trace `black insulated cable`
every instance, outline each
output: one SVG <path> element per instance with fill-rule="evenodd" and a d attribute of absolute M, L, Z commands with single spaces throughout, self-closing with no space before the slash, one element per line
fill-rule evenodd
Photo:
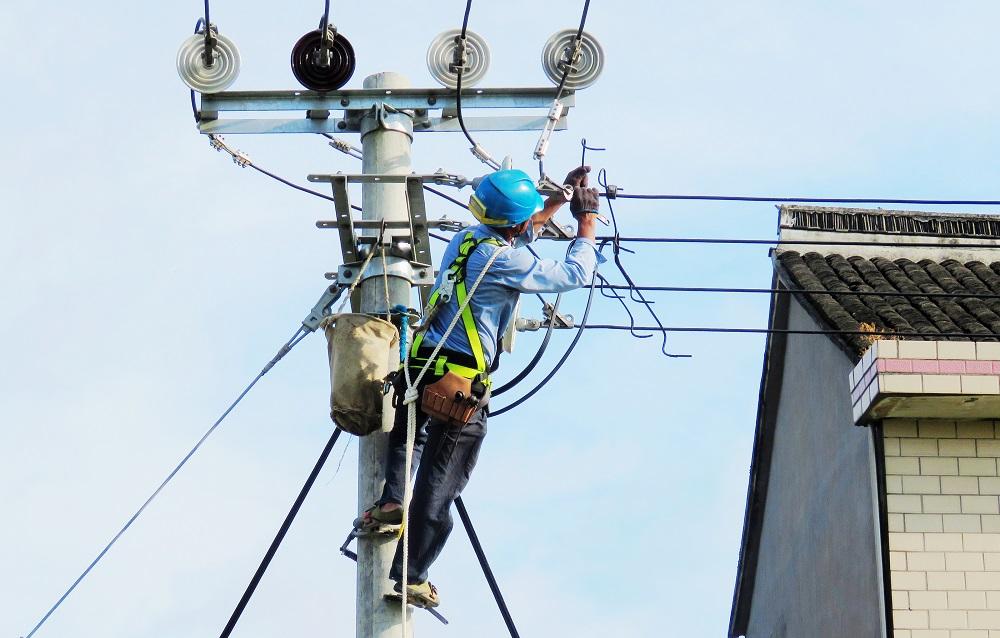
<path fill-rule="evenodd" d="M 972 248 L 983 249 L 1000 249 L 1000 243 L 987 243 L 969 242 L 945 244 L 941 242 L 897 242 L 850 240 L 811 240 L 716 238 L 622 236 L 617 238 L 620 243 L 702 244 L 735 245 L 762 245 L 774 247 L 787 246 L 871 246 L 885 248 L 911 248 L 968 249 Z M 981 236 L 951 235 L 940 237 L 947 240 L 962 239 L 985 239 Z M 936 235 L 924 234 L 916 234 L 892 233 L 895 235 L 911 237 L 933 237 Z M 611 242 L 615 240 L 615 236 L 597 236 L 596 242 Z M 571 241 L 572 238 L 548 237 L 543 239 L 555 241 Z M 1000 242 L 1000 238 L 992 241 Z"/>
<path fill-rule="evenodd" d="M 488 561 L 461 496 L 455 498 L 455 505 L 480 564 L 485 577 L 497 604 L 498 608 L 510 634 L 511 638 L 520 638 L 513 620 Z"/>
<path fill-rule="evenodd" d="M 589 10 L 590 0 L 585 0 L 580 22 L 575 39 L 576 44 L 581 41 Z M 561 79 L 556 91 L 556 100 L 561 99 L 566 82 L 570 71 L 575 60 L 569 60 L 565 68 Z"/>
<path fill-rule="evenodd" d="M 777 203 L 833 203 L 856 204 L 902 204 L 925 205 L 984 205 L 995 206 L 1000 205 L 1000 200 L 921 199 L 892 198 L 806 197 L 739 196 L 701 195 L 645 194 L 628 194 L 619 192 L 610 197 L 618 199 L 693 201 L 752 202 Z M 606 193 L 602 196 L 608 197 Z"/>
<path fill-rule="evenodd" d="M 536 385 L 522 397 L 498 410 L 488 412 L 489 417 L 499 416 L 517 407 L 529 399 L 550 381 L 565 363 L 577 345 L 584 330 L 587 326 L 596 287 L 597 272 L 596 269 L 590 285 L 586 307 L 581 322 L 577 327 L 578 331 L 562 356 L 552 370 Z"/>
<path fill-rule="evenodd" d="M 342 432 L 339 427 L 336 427 L 289 511 L 251 580 L 221 634 L 219 638 L 228 638 L 231 634 L 283 540 L 303 503 Z"/>
<path fill-rule="evenodd" d="M 180 461 L 161 483 L 127 521 L 101 551 L 26 636 L 25 638 L 31 638 L 81 582 L 102 559 L 120 538 L 131 526 L 199 449 L 208 438 L 228 416 L 264 375 L 268 372 L 298 343 L 310 333 L 301 326 L 237 397 Z"/>
<path fill-rule="evenodd" d="M 456 114 L 462 131 L 468 141 L 472 146 L 474 151 L 480 147 L 472 137 L 465 123 L 462 108 L 462 80 L 464 69 L 465 54 L 464 47 L 465 47 L 468 24 L 472 4 L 472 0 L 467 0 L 462 25 L 459 46 L 463 47 L 462 58 L 463 64 L 456 69 Z"/>
<path fill-rule="evenodd" d="M 652 302 L 646 299 L 642 292 L 635 289 L 635 283 L 625 268 L 620 257 L 621 250 L 619 229 L 611 198 L 607 198 L 607 203 L 613 226 L 614 235 L 609 242 L 612 246 L 614 263 L 625 280 L 631 287 L 629 294 L 633 301 L 644 306 L 657 325 L 663 327 L 662 322 L 652 307 Z M 661 353 L 670 358 L 688 358 L 692 355 L 670 353 L 667 349 L 667 331 L 660 331 L 662 336 L 661 347 Z M 601 169 L 598 174 L 598 184 L 604 188 L 606 194 L 610 193 L 611 188 L 607 179 L 607 169 Z M 630 332 L 634 335 L 642 330 L 634 327 L 634 320 Z"/>
<path fill-rule="evenodd" d="M 892 291 L 862 290 L 842 290 L 791 288 L 741 288 L 662 286 L 633 286 L 607 283 L 603 283 L 597 287 L 602 290 L 638 290 L 650 292 L 709 293 L 738 294 L 807 294 L 816 295 L 874 297 L 889 297 L 909 299 L 913 298 L 970 299 L 1000 299 L 1000 294 L 994 293 L 959 292 L 914 292 Z M 609 295 L 604 295 L 610 298 L 616 298 Z"/>
<path fill-rule="evenodd" d="M 987 337 L 1000 339 L 1000 333 L 927 332 L 901 331 L 888 331 L 801 329 L 754 328 L 732 327 L 678 327 L 642 326 L 635 329 L 655 332 L 659 331 L 678 333 L 724 333 L 747 334 L 791 334 L 814 335 L 858 335 L 876 338 L 918 337 L 922 339 L 933 338 L 961 338 L 970 339 L 974 337 L 980 339 Z M 606 324 L 596 324 L 577 327 L 581 330 L 611 330 L 624 331 L 631 330 L 630 326 Z"/>

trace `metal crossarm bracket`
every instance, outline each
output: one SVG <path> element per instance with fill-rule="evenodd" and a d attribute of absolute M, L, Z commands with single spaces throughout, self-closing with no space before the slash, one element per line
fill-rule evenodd
<path fill-rule="evenodd" d="M 341 247 L 344 261 L 348 262 L 359 261 L 353 218 L 351 212 L 349 197 L 347 189 L 348 180 L 346 176 L 334 175 L 330 181 L 332 185 L 337 225 L 339 231 Z"/>
<path fill-rule="evenodd" d="M 360 132 L 361 115 L 376 106 L 412 113 L 415 132 L 456 132 L 461 130 L 455 114 L 455 90 L 443 88 L 415 88 L 411 89 L 355 89 L 321 93 L 312 91 L 238 91 L 201 95 L 199 131 L 205 134 L 327 133 Z M 561 99 L 563 113 L 553 122 L 548 113 L 555 94 L 555 87 L 523 88 L 477 88 L 462 90 L 462 109 L 530 109 L 540 111 L 534 115 L 484 116 L 468 116 L 464 117 L 467 128 L 474 131 L 522 131 L 547 129 L 564 130 L 567 126 L 566 113 L 575 103 L 574 92 L 568 91 Z M 250 114 L 255 113 L 290 112 L 286 118 L 222 117 L 226 113 Z"/>
<path fill-rule="evenodd" d="M 434 280 L 434 273 L 432 268 L 429 232 L 430 224 L 427 219 L 423 188 L 424 182 L 445 183 L 467 182 L 464 177 L 440 173 L 426 175 L 358 174 L 308 175 L 308 181 L 316 183 L 330 183 L 332 187 L 336 217 L 335 221 L 319 221 L 315 224 L 320 228 L 337 228 L 345 261 L 335 273 L 326 273 L 327 279 L 335 279 L 340 286 L 347 286 L 360 276 L 377 276 L 381 275 L 405 278 L 418 286 L 422 304 L 426 306 Z M 347 185 L 353 183 L 400 183 L 406 185 L 409 220 L 404 222 L 385 222 L 387 229 L 404 229 L 408 231 L 410 250 L 404 262 L 394 261 L 395 266 L 390 266 L 387 272 L 383 272 L 381 264 L 376 259 L 364 273 L 360 272 L 363 259 L 359 248 L 360 244 L 374 244 L 376 237 L 357 237 L 356 231 L 380 228 L 383 222 L 371 220 L 353 220 Z M 456 223 L 451 220 L 437 220 L 433 223 L 437 227 L 453 227 Z M 389 246 L 382 246 L 383 250 L 395 250 Z M 369 250 L 375 250 L 379 247 L 371 245 Z"/>

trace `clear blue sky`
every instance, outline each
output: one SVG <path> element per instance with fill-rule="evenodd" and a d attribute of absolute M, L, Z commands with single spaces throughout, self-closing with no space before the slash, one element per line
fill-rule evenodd
<path fill-rule="evenodd" d="M 340 263 L 337 238 L 312 224 L 331 215 L 329 204 L 276 184 L 212 151 L 193 126 L 186 90 L 174 72 L 174 54 L 199 15 L 201 3 L 73 3 L 6 3 L 0 25 L 6 151 L 0 159 L 4 229 L 0 236 L 0 334 L 5 335 L 0 380 L 0 495 L 6 520 L 0 528 L 0 635 L 24 634 L 294 329 L 324 287 L 323 273 Z M 560 175 L 578 160 L 580 136 L 609 149 L 591 160 L 630 192 L 997 198 L 998 6 L 991 2 L 594 2 L 588 26 L 608 52 L 605 75 L 579 96 L 569 132 L 555 135 L 546 167 Z M 671 337 L 670 348 L 695 357 L 671 361 L 659 355 L 658 340 L 592 332 L 549 388 L 518 410 L 493 421 L 466 500 L 523 636 L 720 636 L 726 629 L 737 558 L 763 348 L 760 336 L 692 335 Z M 322 336 L 311 336 L 265 379 L 50 621 L 39 636 L 204 636 L 219 632 L 328 436 L 328 377 Z M 356 444 L 334 478 L 343 443 L 339 444 L 235 634 L 242 637 L 353 635 L 354 565 L 336 553 L 355 513 Z M 432 85 L 422 59 L 434 34 L 460 25 L 463 1 L 424 3 L 385 2 L 371 15 L 358 3 L 333 3 L 333 19 L 358 52 L 353 88 L 369 73 L 390 69 L 409 75 L 415 86 Z M 234 89 L 298 88 L 287 65 L 291 44 L 318 21 L 323 2 L 268 3 L 214 0 L 212 17 L 242 50 L 243 72 Z M 551 32 L 577 24 L 581 2 L 477 2 L 469 24 L 491 42 L 494 63 L 482 86 L 544 85 L 538 52 Z M 771 270 L 766 248 L 645 246 L 625 262 L 640 284 L 768 286 Z M 625 235 L 772 237 L 777 217 L 773 206 L 622 202 L 616 206 Z M 431 577 L 440 588 L 450 628 L 418 614 L 419 636 L 506 636 L 463 531 L 458 528 Z M 228 137 L 263 167 L 304 183 L 307 173 L 358 169 L 316 137 Z M 657 309 L 669 325 L 764 326 L 766 297 L 657 295 Z M 420 134 L 414 145 L 414 168 L 476 175 L 483 170 L 459 134 Z M 480 142 L 528 168 L 535 134 L 489 134 Z M 541 335 L 525 333 L 500 375 L 507 379 L 530 357 Z M 616 303 L 597 298 L 595 321 L 624 322 Z M 430 200 L 431 216 L 461 214 L 456 207 Z M 585 295 L 577 293 L 566 309 L 579 315 Z M 570 336 L 559 334 L 550 351 L 559 352 Z M 537 303 L 525 299 L 526 314 L 538 316 Z"/>

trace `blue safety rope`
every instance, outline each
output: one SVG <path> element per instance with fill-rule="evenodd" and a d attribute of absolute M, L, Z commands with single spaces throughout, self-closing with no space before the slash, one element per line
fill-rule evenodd
<path fill-rule="evenodd" d="M 400 361 L 404 362 L 406 358 L 407 348 L 407 337 L 410 315 L 410 310 L 405 305 L 397 304 L 391 309 L 393 313 L 397 313 L 401 316 L 400 333 Z"/>

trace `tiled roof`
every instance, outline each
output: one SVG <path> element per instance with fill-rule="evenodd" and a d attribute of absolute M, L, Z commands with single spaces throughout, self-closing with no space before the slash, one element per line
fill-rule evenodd
<path fill-rule="evenodd" d="M 831 329 L 850 331 L 869 330 L 864 324 L 874 325 L 876 331 L 915 332 L 921 336 L 899 338 L 939 340 L 942 333 L 961 333 L 969 336 L 946 337 L 950 340 L 976 340 L 995 341 L 1000 333 L 1000 299 L 929 297 L 920 293 L 952 293 L 994 295 L 1000 294 L 1000 261 L 988 264 L 978 261 L 960 262 L 953 259 L 938 261 L 926 259 L 915 262 L 907 258 L 890 259 L 882 257 L 845 257 L 839 254 L 799 253 L 795 251 L 781 251 L 776 254 L 780 277 L 788 287 L 836 292 L 904 292 L 915 296 L 802 294 L 811 308 Z M 859 355 L 868 347 L 869 341 L 864 335 L 843 335 L 841 341 Z"/>

